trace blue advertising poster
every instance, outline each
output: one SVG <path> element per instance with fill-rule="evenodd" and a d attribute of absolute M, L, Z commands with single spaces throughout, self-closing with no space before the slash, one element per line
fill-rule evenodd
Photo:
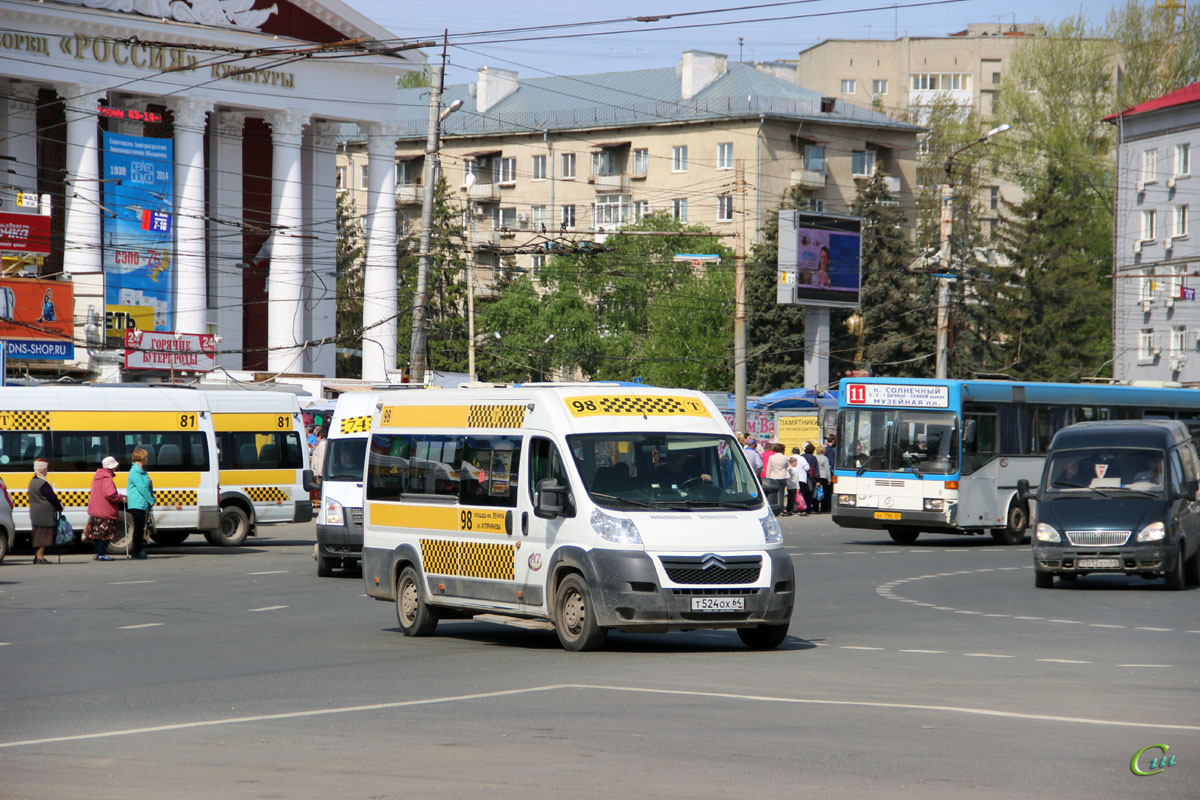
<path fill-rule="evenodd" d="M 107 313 L 131 312 L 128 307 L 141 307 L 148 319 L 152 308 L 153 331 L 173 330 L 173 301 L 174 277 L 172 245 L 173 214 L 173 140 L 128 136 L 104 132 L 103 137 L 104 208 L 116 216 L 104 214 L 104 246 L 105 300 Z M 113 334 L 124 336 L 123 328 Z"/>

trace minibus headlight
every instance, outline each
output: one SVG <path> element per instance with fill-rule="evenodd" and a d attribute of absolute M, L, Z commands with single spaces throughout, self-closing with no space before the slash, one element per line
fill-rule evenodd
<path fill-rule="evenodd" d="M 1136 538 L 1137 542 L 1149 542 L 1162 541 L 1165 536 L 1165 527 L 1162 522 L 1155 522 L 1146 526 L 1139 531 Z"/>
<path fill-rule="evenodd" d="M 344 521 L 343 509 L 340 503 L 332 499 L 326 499 L 324 508 L 325 524 L 330 525 L 342 525 Z"/>
<path fill-rule="evenodd" d="M 1051 525 L 1044 523 L 1038 523 L 1035 533 L 1036 540 L 1040 542 L 1061 542 L 1061 536 L 1057 530 Z"/>
<path fill-rule="evenodd" d="M 760 519 L 764 535 L 765 544 L 775 544 L 783 542 L 783 536 L 781 527 L 777 519 L 772 512 Z"/>
<path fill-rule="evenodd" d="M 594 531 L 604 540 L 615 543 L 628 544 L 642 544 L 641 536 L 634 522 L 630 519 L 613 517 L 595 508 L 592 513 L 590 519 Z"/>

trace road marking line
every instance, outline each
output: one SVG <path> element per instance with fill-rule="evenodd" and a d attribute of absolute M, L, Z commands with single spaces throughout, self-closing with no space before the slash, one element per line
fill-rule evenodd
<path fill-rule="evenodd" d="M 981 612 L 968 610 L 956 610 L 955 613 L 969 615 L 981 615 Z"/>
<path fill-rule="evenodd" d="M 1135 627 L 1135 630 L 1155 631 L 1160 632 L 1169 632 L 1175 630 L 1171 628 L 1155 627 L 1143 626 L 1145 627 Z"/>
<path fill-rule="evenodd" d="M 151 580 L 132 580 L 130 581 L 125 581 L 109 582 L 108 586 L 109 585 L 122 585 L 145 584 L 155 583 L 157 581 Z"/>
<path fill-rule="evenodd" d="M 915 649 L 903 649 L 898 652 L 912 653 L 925 654 L 943 654 L 947 651 L 939 650 Z"/>
<path fill-rule="evenodd" d="M 165 624 L 161 622 L 155 622 L 153 623 L 148 623 L 124 626 L 121 626 L 117 629 L 124 630 L 130 630 L 154 627 L 161 626 Z"/>
<path fill-rule="evenodd" d="M 0 646 L 7 646 L 11 644 L 10 642 L 0 642 Z"/>
<path fill-rule="evenodd" d="M 1200 630 L 1188 630 L 1185 632 L 1190 633 L 1195 633 L 1200 634 Z"/>
<path fill-rule="evenodd" d="M 996 618 L 1005 618 L 1011 616 L 1007 614 L 994 613 L 996 614 L 984 614 L 983 617 Z"/>
<path fill-rule="evenodd" d="M 273 605 L 275 606 L 270 606 L 252 609 L 247 610 L 253 612 L 258 612 L 278 610 L 285 609 L 290 606 L 284 605 Z"/>
<path fill-rule="evenodd" d="M 1075 664 L 1089 664 L 1093 662 L 1083 660 L 1064 659 L 1050 658 L 1040 658 L 1036 660 L 1040 662 L 1052 663 Z"/>
<path fill-rule="evenodd" d="M 272 714 L 177 723 L 158 726 L 4 742 L 0 742 L 0 750 L 38 745 L 229 725 L 407 708 L 562 690 L 586 690 L 749 701 L 797 705 L 819 705 L 974 715 L 1075 724 L 1162 730 L 1200 732 L 1200 725 L 1192 725 L 1060 716 L 1014 712 L 995 709 L 871 701 L 784 697 L 590 684 L 560 684 L 498 691 L 366 705 L 307 710 Z"/>
<path fill-rule="evenodd" d="M 1061 619 L 1048 619 L 1047 622 L 1066 624 L 1085 624 L 1080 621 Z"/>
<path fill-rule="evenodd" d="M 965 653 L 962 655 L 969 657 L 996 658 L 1014 658 L 1015 656 L 1011 655 L 984 653 Z"/>
<path fill-rule="evenodd" d="M 1117 664 L 1116 667 L 1139 668 L 1170 668 L 1174 665 L 1164 664 Z"/>
<path fill-rule="evenodd" d="M 862 650 L 877 651 L 885 649 L 881 647 L 863 646 L 841 646 L 840 650 L 841 649 Z"/>
<path fill-rule="evenodd" d="M 1125 625 L 1109 624 L 1093 623 L 1089 626 L 1099 628 L 1122 629 L 1126 627 Z"/>
<path fill-rule="evenodd" d="M 247 573 L 247 575 L 255 576 L 262 575 L 281 574 L 285 574 L 290 571 L 284 570 L 273 570 L 271 571 L 264 571 Z"/>
<path fill-rule="evenodd" d="M 811 553 L 811 555 L 836 555 L 836 553 L 830 552 L 813 552 L 815 553 Z"/>
<path fill-rule="evenodd" d="M 951 608 L 951 607 L 939 606 L 934 606 L 932 607 L 936 610 L 940 610 L 955 611 L 956 609 Z"/>
<path fill-rule="evenodd" d="M 1033 616 L 1015 616 L 1014 619 L 1021 620 L 1041 620 L 1044 618 Z"/>

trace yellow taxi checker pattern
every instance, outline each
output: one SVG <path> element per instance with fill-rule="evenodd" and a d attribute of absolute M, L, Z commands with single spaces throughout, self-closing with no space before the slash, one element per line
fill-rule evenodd
<path fill-rule="evenodd" d="M 288 493 L 276 487 L 249 487 L 244 490 L 252 501 L 257 503 L 268 502 L 287 502 L 290 498 Z"/>
<path fill-rule="evenodd" d="M 165 491 L 154 491 L 155 501 L 156 505 L 169 506 L 185 506 L 196 505 L 198 500 L 197 492 L 193 490 L 163 490 Z"/>
<path fill-rule="evenodd" d="M 59 491 L 55 493 L 65 507 L 85 507 L 88 503 L 90 492 L 86 490 L 79 491 Z M 11 492 L 14 508 L 25 508 L 29 507 L 27 491 Z"/>
<path fill-rule="evenodd" d="M 46 411 L 0 411 L 0 430 L 20 430 L 27 431 L 50 430 L 50 414 Z"/>
<path fill-rule="evenodd" d="M 426 571 L 433 574 L 452 575 L 500 580 L 514 580 L 514 557 L 515 549 L 512 545 L 475 542 L 457 542 L 444 540 L 420 539 L 422 558 Z"/>
<path fill-rule="evenodd" d="M 360 416 L 343 418 L 340 422 L 340 434 L 345 435 L 356 433 L 366 433 L 370 430 L 371 416 Z"/>
<path fill-rule="evenodd" d="M 598 396 L 569 398 L 565 400 L 570 413 L 575 417 L 598 415 L 678 416 L 709 416 L 709 412 L 698 402 L 692 399 L 660 396 L 629 395 L 631 396 Z"/>
<path fill-rule="evenodd" d="M 526 408 L 522 405 L 470 405 L 467 420 L 466 427 L 505 428 L 517 428 L 522 426 Z"/>

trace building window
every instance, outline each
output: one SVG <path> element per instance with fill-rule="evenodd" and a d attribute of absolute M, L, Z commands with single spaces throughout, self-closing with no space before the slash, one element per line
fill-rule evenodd
<path fill-rule="evenodd" d="M 804 166 L 805 170 L 814 171 L 824 173 L 825 169 L 825 149 L 824 145 L 809 144 L 804 145 Z"/>
<path fill-rule="evenodd" d="M 1173 271 L 1162 278 L 1162 287 L 1165 297 L 1170 298 L 1176 298 L 1179 293 L 1179 282 L 1180 278 Z"/>
<path fill-rule="evenodd" d="M 544 255 L 533 255 L 531 258 L 531 270 L 533 274 L 533 277 L 538 278 L 546 263 Z"/>
<path fill-rule="evenodd" d="M 344 191 L 348 188 L 347 183 L 347 167 L 343 166 L 336 167 L 335 183 L 337 191 Z"/>
<path fill-rule="evenodd" d="M 853 79 L 841 79 L 841 93 L 844 94 L 851 95 L 855 94 L 856 88 L 856 81 Z"/>
<path fill-rule="evenodd" d="M 1138 361 L 1148 361 L 1154 359 L 1154 344 L 1153 329 L 1141 329 L 1139 336 L 1138 353 Z"/>
<path fill-rule="evenodd" d="M 999 210 L 1000 192 L 999 187 L 994 186 L 989 188 L 989 204 L 991 210 Z"/>
<path fill-rule="evenodd" d="M 592 153 L 592 174 L 595 176 L 611 176 L 621 174 L 621 166 L 618 156 L 618 152 L 614 149 L 606 149 Z"/>
<path fill-rule="evenodd" d="M 911 76 L 913 90 L 970 91 L 971 87 L 970 73 L 919 73 Z"/>
<path fill-rule="evenodd" d="M 1142 215 L 1141 241 L 1153 241 L 1156 237 L 1156 210 L 1143 210 Z"/>
<path fill-rule="evenodd" d="M 495 230 L 508 231 L 515 230 L 517 223 L 517 212 L 515 207 L 508 207 L 502 208 L 498 207 L 493 210 L 493 226 Z"/>
<path fill-rule="evenodd" d="M 562 205 L 561 223 L 564 229 L 574 229 L 576 226 L 576 209 L 575 205 Z"/>
<path fill-rule="evenodd" d="M 1154 289 L 1153 269 L 1146 269 L 1142 271 L 1142 277 L 1140 281 L 1139 294 L 1139 302 L 1148 302 L 1152 301 Z"/>
<path fill-rule="evenodd" d="M 493 180 L 497 183 L 512 183 L 516 181 L 516 157 L 507 157 L 505 158 L 496 158 L 493 167 Z"/>
<path fill-rule="evenodd" d="M 884 79 L 882 80 L 876 79 L 872 81 L 872 95 L 888 95 L 888 80 Z"/>
<path fill-rule="evenodd" d="M 720 195 L 717 199 L 718 204 L 717 215 L 717 222 L 733 222 L 733 200 L 732 195 Z"/>
<path fill-rule="evenodd" d="M 875 152 L 871 150 L 865 150 L 863 151 L 852 151 L 852 174 L 855 176 L 869 176 L 873 174 L 875 170 Z"/>
<path fill-rule="evenodd" d="M 1140 182 L 1144 184 L 1155 182 L 1157 179 L 1157 149 L 1150 149 L 1143 152 L 1142 164 Z"/>
<path fill-rule="evenodd" d="M 369 185 L 369 168 L 368 164 L 361 164 L 359 173 L 360 177 L 359 188 L 363 189 L 367 189 Z"/>
<path fill-rule="evenodd" d="M 721 143 L 717 145 L 717 169 L 731 169 L 733 166 L 733 147 L 732 143 Z"/>
<path fill-rule="evenodd" d="M 1173 218 L 1172 233 L 1174 237 L 1183 237 L 1188 235 L 1188 221 L 1189 205 L 1176 205 L 1173 210 Z"/>
<path fill-rule="evenodd" d="M 926 136 L 918 139 L 917 148 L 917 155 L 929 155 L 930 151 L 930 146 L 931 136 Z"/>
<path fill-rule="evenodd" d="M 991 81 L 993 85 L 999 85 L 1001 81 L 1001 72 L 993 72 L 991 75 Z"/>
<path fill-rule="evenodd" d="M 576 175 L 575 171 L 576 161 L 576 157 L 574 153 L 563 153 L 561 157 L 562 175 L 562 179 L 574 179 Z"/>
<path fill-rule="evenodd" d="M 823 198 L 808 197 L 801 200 L 798 208 L 816 213 L 824 213 L 826 209 L 826 204 Z"/>
<path fill-rule="evenodd" d="M 532 180 L 545 180 L 547 176 L 547 157 L 544 155 L 536 155 L 532 157 L 531 168 L 531 174 Z"/>
<path fill-rule="evenodd" d="M 408 160 L 410 161 L 402 161 L 397 163 L 396 181 L 398 185 L 411 185 L 419 183 L 421 176 L 423 164 L 418 161 Z"/>
<path fill-rule="evenodd" d="M 673 146 L 672 167 L 672 172 L 687 172 L 687 146 Z"/>
<path fill-rule="evenodd" d="M 547 220 L 546 211 L 546 206 L 531 206 L 531 224 L 535 229 L 540 230 L 545 226 Z"/>
<path fill-rule="evenodd" d="M 596 196 L 594 208 L 594 222 L 595 226 L 610 225 L 619 225 L 624 224 L 626 211 L 629 204 L 629 196 L 618 194 L 603 194 Z"/>
<path fill-rule="evenodd" d="M 687 223 L 687 210 L 688 202 L 686 198 L 677 198 L 672 200 L 672 217 L 679 222 Z"/>
<path fill-rule="evenodd" d="M 1175 145 L 1174 175 L 1186 175 L 1190 174 L 1190 144 L 1184 143 Z"/>
<path fill-rule="evenodd" d="M 1179 356 L 1183 354 L 1186 348 L 1186 326 L 1174 326 L 1171 331 L 1170 352 L 1170 356 Z"/>
<path fill-rule="evenodd" d="M 651 215 L 651 209 L 649 203 L 643 200 L 641 201 L 635 201 L 633 204 L 633 217 L 635 221 L 644 219 Z"/>
<path fill-rule="evenodd" d="M 637 149 L 633 151 L 633 175 L 648 175 L 648 168 L 649 160 L 648 149 Z"/>

